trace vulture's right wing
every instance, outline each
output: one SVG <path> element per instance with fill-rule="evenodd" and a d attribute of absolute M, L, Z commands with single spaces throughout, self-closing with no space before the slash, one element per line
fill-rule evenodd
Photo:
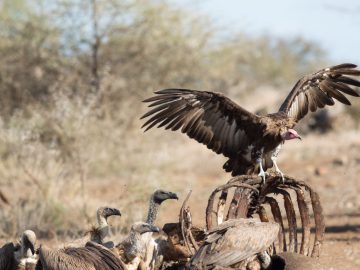
<path fill-rule="evenodd" d="M 219 154 L 220 153 L 227 157 L 234 157 L 240 149 L 244 149 L 265 127 L 258 116 L 247 111 L 220 93 L 183 89 L 166 89 L 155 92 L 157 95 L 143 101 L 150 103 L 149 107 L 155 107 L 140 118 L 150 117 L 143 126 L 147 130 L 157 125 L 166 129 L 177 130 L 181 128 L 181 132 L 185 133 L 190 137 L 205 145 L 210 149 Z"/>

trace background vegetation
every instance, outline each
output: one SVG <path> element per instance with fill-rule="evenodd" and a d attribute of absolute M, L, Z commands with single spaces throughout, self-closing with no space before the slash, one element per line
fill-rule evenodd
<path fill-rule="evenodd" d="M 248 102 L 254 93 L 268 89 L 275 98 L 282 96 L 301 75 L 327 64 L 325 52 L 315 44 L 301 38 L 286 40 L 266 36 L 254 37 L 239 33 L 224 34 L 225 30 L 214 24 L 206 17 L 176 6 L 167 1 L 145 0 L 3 0 L 0 6 L 0 189 L 5 197 L 0 202 L 0 237 L 13 237 L 25 228 L 34 228 L 40 237 L 75 236 L 83 233 L 85 228 L 94 222 L 94 208 L 104 204 L 114 204 L 126 212 L 118 229 L 126 230 L 126 225 L 143 217 L 147 208 L 141 209 L 153 189 L 160 187 L 181 191 L 199 177 L 216 177 L 222 174 L 221 169 L 200 169 L 196 175 L 190 170 L 202 167 L 203 162 L 194 158 L 189 160 L 183 152 L 174 146 L 188 141 L 180 135 L 155 132 L 143 135 L 139 118 L 146 107 L 140 102 L 157 89 L 168 87 L 181 87 L 222 91 L 249 109 L 263 109 L 264 101 Z"/>

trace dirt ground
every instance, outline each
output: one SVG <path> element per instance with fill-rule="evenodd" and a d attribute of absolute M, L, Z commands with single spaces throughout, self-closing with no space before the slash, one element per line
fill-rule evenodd
<path fill-rule="evenodd" d="M 358 177 L 360 173 L 360 147 L 359 130 L 346 132 L 332 133 L 325 135 L 318 134 L 306 135 L 301 142 L 297 141 L 287 142 L 280 155 L 278 164 L 285 173 L 298 179 L 306 181 L 319 193 L 325 215 L 326 231 L 325 240 L 321 252 L 321 260 L 332 263 L 335 269 L 360 269 L 360 183 Z M 203 225 L 206 202 L 205 196 L 209 196 L 211 191 L 218 185 L 223 183 L 229 179 L 229 175 L 223 175 L 218 178 L 206 177 L 198 179 L 196 183 L 189 186 L 193 191 L 189 204 L 195 221 Z M 210 152 L 208 166 L 221 168 L 223 160 L 212 157 Z M 166 208 L 162 216 L 168 219 L 174 215 L 173 208 Z M 185 197 L 186 192 L 182 192 L 181 197 Z"/>
<path fill-rule="evenodd" d="M 311 134 L 303 136 L 303 141 L 287 141 L 280 154 L 278 162 L 281 169 L 288 175 L 306 181 L 319 193 L 325 215 L 326 231 L 325 241 L 321 253 L 322 260 L 334 262 L 335 269 L 360 269 L 360 183 L 358 177 L 360 173 L 360 134 L 358 130 L 333 132 L 324 135 L 320 134 Z M 189 190 L 193 190 L 189 201 L 194 223 L 201 226 L 205 226 L 205 210 L 208 197 L 213 189 L 229 180 L 231 176 L 222 172 L 223 157 L 216 155 L 202 146 L 179 134 L 178 140 L 186 145 L 183 150 L 181 145 L 172 146 L 182 150 L 176 152 L 176 156 L 166 156 L 166 158 L 175 162 L 169 170 L 170 174 L 153 186 L 141 190 L 147 197 L 156 188 L 170 189 L 178 193 L 180 201 L 165 202 L 159 214 L 157 225 L 161 226 L 168 222 L 176 222 L 181 205 Z M 127 179 L 94 179 L 88 183 L 86 190 L 86 196 L 93 198 L 89 207 L 108 204 L 117 206 L 122 198 L 134 198 L 126 201 L 136 207 L 136 212 L 129 213 L 126 205 L 118 205 L 123 214 L 120 220 L 111 218 L 110 223 L 118 229 L 126 224 L 126 218 L 130 213 L 134 219 L 143 219 L 146 212 L 146 202 L 135 199 L 133 189 L 128 189 L 131 184 Z M 68 240 L 58 236 L 50 238 L 40 238 L 39 243 L 52 246 L 60 246 Z M 120 233 L 117 240 L 124 235 Z M 163 136 L 178 136 L 173 134 Z"/>

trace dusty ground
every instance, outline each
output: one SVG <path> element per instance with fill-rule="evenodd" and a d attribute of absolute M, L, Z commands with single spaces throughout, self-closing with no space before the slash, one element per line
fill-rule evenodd
<path fill-rule="evenodd" d="M 346 132 L 332 132 L 326 135 L 316 134 L 305 135 L 303 141 L 296 141 L 288 142 L 283 149 L 279 159 L 279 166 L 289 175 L 306 181 L 319 193 L 324 210 L 326 226 L 326 236 L 321 256 L 325 260 L 334 261 L 334 265 L 343 269 L 355 269 L 360 266 L 360 183 L 358 177 L 360 173 L 360 134 L 358 130 Z M 220 172 L 224 159 L 206 150 L 203 146 L 184 138 L 183 142 L 191 145 L 179 153 L 182 157 L 183 162 L 174 167 L 174 176 L 161 182 L 160 187 L 166 187 L 171 182 L 180 197 L 179 202 L 165 202 L 158 221 L 159 226 L 167 222 L 175 222 L 178 218 L 178 211 L 188 191 L 192 189 L 192 195 L 189 201 L 195 224 L 204 225 L 205 209 L 208 197 L 214 188 L 228 180 L 230 176 L 224 173 Z M 192 165 L 188 164 L 187 157 L 196 155 L 195 167 L 192 160 Z M 104 186 L 102 190 L 96 192 L 111 192 Z M 125 187 L 123 196 L 132 196 L 126 193 Z M 196 171 L 189 172 L 188 167 Z"/>
<path fill-rule="evenodd" d="M 280 155 L 279 166 L 287 174 L 306 181 L 319 193 L 324 210 L 326 226 L 326 237 L 321 256 L 326 260 L 342 261 L 341 269 L 357 269 L 360 265 L 360 183 L 358 177 L 360 173 L 360 147 L 359 130 L 352 131 L 332 132 L 326 135 L 314 134 L 305 135 L 302 141 L 295 141 L 287 142 Z M 204 217 L 208 196 L 215 187 L 227 181 L 231 177 L 221 171 L 225 159 L 212 153 L 202 146 L 179 134 L 165 132 L 163 136 L 177 136 L 175 145 L 168 143 L 161 148 L 163 158 L 167 160 L 166 175 L 162 175 L 156 165 L 159 160 L 154 159 L 147 173 L 159 177 L 156 183 L 149 182 L 145 179 L 134 180 L 123 178 L 89 179 L 85 191 L 85 198 L 91 198 L 87 206 L 90 211 L 100 205 L 110 205 L 119 207 L 124 215 L 119 219 L 110 219 L 119 240 L 127 228 L 130 220 L 140 220 L 144 218 L 146 211 L 146 201 L 141 197 L 148 197 L 151 192 L 157 188 L 171 189 L 179 194 L 180 200 L 167 202 L 162 207 L 157 223 L 160 227 L 167 222 L 175 222 L 178 218 L 178 212 L 188 191 L 192 189 L 192 195 L 189 201 L 195 224 L 203 226 L 205 222 Z M 40 236 L 39 243 L 55 246 L 60 246 L 71 238 L 71 234 L 66 236 L 54 235 L 50 233 Z M 75 201 L 63 201 L 71 205 Z M 175 156 L 171 149 L 177 149 Z M 1 244 L 10 239 L 2 239 Z M 129 187 L 136 185 L 136 189 Z M 5 187 L 6 193 L 10 191 Z M 83 228 L 90 225 L 84 224 Z"/>

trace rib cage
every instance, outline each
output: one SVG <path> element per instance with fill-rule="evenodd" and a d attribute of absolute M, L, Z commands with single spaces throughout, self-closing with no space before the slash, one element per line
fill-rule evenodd
<path fill-rule="evenodd" d="M 227 219 L 246 217 L 250 218 L 258 215 L 261 221 L 266 222 L 272 219 L 279 224 L 281 228 L 279 233 L 278 240 L 273 249 L 274 253 L 285 251 L 294 252 L 313 257 L 319 257 L 325 229 L 324 219 L 318 194 L 308 185 L 302 181 L 286 176 L 283 184 L 280 176 L 274 175 L 268 177 L 265 185 L 262 185 L 262 179 L 256 176 L 243 175 L 231 179 L 228 183 L 217 188 L 213 191 L 209 198 L 206 213 L 206 220 L 207 230 L 211 229 Z M 311 235 L 311 227 L 312 219 L 315 227 L 315 235 L 313 241 Z M 281 207 L 279 196 L 284 201 L 284 210 Z M 297 221 L 296 212 L 298 212 L 300 217 L 300 222 Z M 312 206 L 312 216 L 310 215 L 309 204 Z M 298 244 L 298 233 L 302 235 Z M 269 214 L 266 208 L 270 209 Z M 286 217 L 286 222 L 282 218 Z"/>

